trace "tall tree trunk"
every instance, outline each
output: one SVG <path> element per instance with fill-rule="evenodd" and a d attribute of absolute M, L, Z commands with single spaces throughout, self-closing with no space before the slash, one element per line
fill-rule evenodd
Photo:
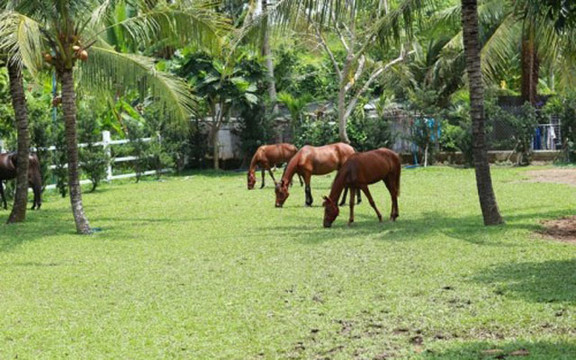
<path fill-rule="evenodd" d="M 219 126 L 214 125 L 212 133 L 213 151 L 213 168 L 216 170 L 220 169 L 219 168 L 219 154 L 220 156 L 219 147 L 219 141 L 218 136 L 219 130 Z"/>
<path fill-rule="evenodd" d="M 18 64 L 9 60 L 7 64 L 10 82 L 10 88 L 12 99 L 12 104 L 14 109 L 18 140 L 16 192 L 13 208 L 7 222 L 14 223 L 25 221 L 26 215 L 28 184 L 29 152 L 30 140 L 27 115 L 26 102 L 24 91 L 23 78 L 21 69 Z"/>
<path fill-rule="evenodd" d="M 499 212 L 492 184 L 485 137 L 484 100 L 484 92 L 482 80 L 480 50 L 478 38 L 478 25 L 477 0 L 462 0 L 462 19 L 464 44 L 469 82 L 471 103 L 471 116 L 472 120 L 474 164 L 476 177 L 478 195 L 485 225 L 496 225 L 504 222 Z"/>
<path fill-rule="evenodd" d="M 272 58 L 272 54 L 270 44 L 268 23 L 268 19 L 266 16 L 263 21 L 262 55 L 265 59 L 265 63 L 268 73 L 267 81 L 268 83 L 268 92 L 270 100 L 270 103 L 273 113 L 276 113 L 278 109 L 277 106 L 277 93 L 275 84 L 274 71 L 274 67 Z M 267 5 L 267 0 L 262 0 L 262 10 L 265 16 L 268 12 Z"/>
<path fill-rule="evenodd" d="M 521 63 L 521 96 L 524 102 L 529 102 L 534 106 L 536 103 L 537 90 L 539 75 L 539 65 L 538 56 L 535 44 L 535 36 L 533 26 L 528 25 L 522 36 Z"/>
<path fill-rule="evenodd" d="M 65 132 L 68 160 L 68 169 L 69 187 L 71 204 L 77 232 L 80 234 L 91 234 L 91 229 L 87 218 L 85 215 L 82 202 L 81 189 L 79 179 L 79 160 L 76 123 L 76 105 L 74 84 L 73 73 L 73 69 L 65 69 L 59 75 L 62 86 L 62 102 L 65 124 Z"/>
<path fill-rule="evenodd" d="M 351 143 L 347 134 L 347 129 L 346 106 L 346 102 L 345 104 L 346 96 L 345 85 L 341 83 L 340 90 L 338 96 L 338 111 L 339 133 L 340 141 L 349 144 Z"/>

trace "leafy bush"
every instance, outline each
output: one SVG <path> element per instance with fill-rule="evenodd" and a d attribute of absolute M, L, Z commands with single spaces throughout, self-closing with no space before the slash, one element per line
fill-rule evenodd
<path fill-rule="evenodd" d="M 562 148 L 563 152 L 562 161 L 572 163 L 576 162 L 576 93 L 568 94 L 566 97 L 554 97 L 549 100 L 542 110 L 544 116 L 557 116 L 561 124 L 561 132 L 563 136 L 563 141 Z"/>
<path fill-rule="evenodd" d="M 52 173 L 56 183 L 56 188 L 62 197 L 66 197 L 68 184 L 68 172 L 66 166 L 68 161 L 66 147 L 66 141 L 65 137 L 64 124 L 61 122 L 53 125 L 54 133 L 53 142 L 55 149 L 52 153 L 52 157 L 55 167 L 52 171 Z"/>
<path fill-rule="evenodd" d="M 331 63 L 329 59 L 325 57 L 319 63 L 316 59 L 316 55 L 312 58 L 307 58 L 302 50 L 281 46 L 275 53 L 276 62 L 274 75 L 278 92 L 286 92 L 291 94 L 295 97 L 309 96 L 317 100 L 330 98 L 333 94 L 337 93 L 338 80 Z"/>
<path fill-rule="evenodd" d="M 159 136 L 154 136 L 148 145 L 148 148 L 146 153 L 147 165 L 155 171 L 157 180 L 160 177 L 164 169 L 171 168 L 175 165 L 172 157 L 166 150 L 163 145 L 163 139 Z"/>
<path fill-rule="evenodd" d="M 530 164 L 533 152 L 531 145 L 533 138 L 535 129 L 538 123 L 536 109 L 527 102 L 522 107 L 513 109 L 512 111 L 508 111 L 493 103 L 487 101 L 486 110 L 487 118 L 494 122 L 497 121 L 512 129 L 507 139 L 500 142 L 500 146 L 505 143 L 507 148 L 511 148 L 517 156 L 516 164 L 525 166 Z"/>
<path fill-rule="evenodd" d="M 241 141 L 241 146 L 242 152 L 247 155 L 245 161 L 249 161 L 248 157 L 255 153 L 258 147 L 264 144 L 269 143 L 274 139 L 274 131 L 272 118 L 266 115 L 265 106 L 262 104 L 258 104 L 252 107 L 242 107 L 239 114 L 239 129 L 235 132 L 239 137 Z"/>
<path fill-rule="evenodd" d="M 101 146 L 95 146 L 94 143 L 101 141 L 101 125 L 95 111 L 92 111 L 87 103 L 81 103 L 78 113 L 79 143 L 87 143 L 87 146 L 79 149 L 79 154 L 80 166 L 83 174 L 91 181 L 92 185 L 90 192 L 95 190 L 102 180 L 106 178 L 106 174 L 110 159 L 105 149 Z"/>
<path fill-rule="evenodd" d="M 295 145 L 299 148 L 305 145 L 319 146 L 339 141 L 338 132 L 338 127 L 334 114 L 324 116 L 322 119 L 317 120 L 315 117 L 306 117 L 299 127 L 296 130 L 294 141 Z"/>
<path fill-rule="evenodd" d="M 447 121 L 443 122 L 442 128 L 443 130 L 442 135 L 440 138 L 440 148 L 446 151 L 450 151 L 459 150 L 463 155 L 464 164 L 467 166 L 473 166 L 473 149 L 472 126 L 470 115 L 469 103 L 462 103 L 454 105 L 447 113 Z"/>
<path fill-rule="evenodd" d="M 131 162 L 134 171 L 136 175 L 136 182 L 139 182 L 143 174 L 147 170 L 149 144 L 141 140 L 145 137 L 145 130 L 143 124 L 133 119 L 126 119 L 125 124 L 127 131 L 127 137 L 130 141 L 128 146 L 130 152 L 136 159 Z"/>

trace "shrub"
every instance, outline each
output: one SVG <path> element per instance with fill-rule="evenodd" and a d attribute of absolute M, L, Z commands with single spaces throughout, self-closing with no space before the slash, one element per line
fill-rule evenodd
<path fill-rule="evenodd" d="M 135 173 L 136 182 L 138 182 L 146 170 L 148 161 L 147 158 L 149 148 L 149 144 L 141 140 L 145 137 L 145 130 L 143 124 L 133 119 L 126 119 L 125 124 L 127 132 L 127 138 L 130 140 L 128 148 L 130 152 L 136 159 L 131 162 L 133 170 Z"/>
<path fill-rule="evenodd" d="M 79 149 L 79 158 L 83 174 L 91 181 L 92 185 L 90 192 L 94 191 L 102 180 L 106 178 L 106 174 L 110 159 L 105 149 L 101 146 L 96 146 L 93 144 L 101 140 L 101 128 L 99 120 L 94 114 L 96 113 L 87 108 L 87 104 L 83 103 L 79 108 L 78 116 L 79 142 L 88 144 L 87 146 Z"/>
<path fill-rule="evenodd" d="M 572 93 L 567 95 L 566 97 L 554 97 L 549 100 L 542 110 L 543 115 L 548 116 L 557 116 L 561 124 L 561 132 L 563 137 L 562 152 L 563 153 L 561 161 L 573 163 L 576 162 L 576 94 Z"/>

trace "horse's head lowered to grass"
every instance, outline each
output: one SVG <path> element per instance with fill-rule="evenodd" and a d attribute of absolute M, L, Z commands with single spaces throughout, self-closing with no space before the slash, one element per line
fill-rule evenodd
<path fill-rule="evenodd" d="M 284 203 L 289 196 L 288 185 L 289 187 L 289 182 L 284 182 L 286 181 L 282 180 L 280 182 L 276 184 L 275 188 L 276 198 L 275 206 L 278 207 L 282 207 Z"/>

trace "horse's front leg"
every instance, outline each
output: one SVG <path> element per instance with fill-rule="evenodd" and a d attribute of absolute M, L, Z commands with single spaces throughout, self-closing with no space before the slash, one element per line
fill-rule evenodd
<path fill-rule="evenodd" d="M 311 192 L 310 181 L 311 176 L 310 174 L 306 174 L 304 175 L 305 187 L 305 202 L 306 206 L 312 206 L 313 200 Z"/>
<path fill-rule="evenodd" d="M 348 187 L 345 187 L 344 190 L 341 201 L 340 200 L 339 206 L 341 206 L 345 205 L 346 201 L 346 199 L 348 191 Z"/>
<path fill-rule="evenodd" d="M 265 170 L 266 169 L 262 168 L 261 173 L 262 179 L 262 183 L 260 189 L 262 189 L 265 185 Z"/>
<path fill-rule="evenodd" d="M 380 222 L 382 222 L 382 216 L 378 209 L 377 208 L 375 203 L 372 197 L 368 187 L 367 185 L 363 185 L 361 188 L 362 190 L 365 194 L 371 206 L 375 211 Z"/>
<path fill-rule="evenodd" d="M 2 199 L 3 203 L 3 206 L 4 210 L 7 210 L 7 204 L 4 192 L 3 185 L 3 183 L 1 179 L 0 181 L 0 195 Z"/>
<path fill-rule="evenodd" d="M 276 183 L 276 181 L 274 177 L 273 173 L 271 169 L 268 169 L 270 175 L 274 183 L 275 185 Z"/>
<path fill-rule="evenodd" d="M 355 197 L 357 189 L 352 187 L 350 189 L 350 197 L 349 201 L 350 205 L 350 214 L 348 223 L 349 227 L 354 221 L 354 209 Z"/>

